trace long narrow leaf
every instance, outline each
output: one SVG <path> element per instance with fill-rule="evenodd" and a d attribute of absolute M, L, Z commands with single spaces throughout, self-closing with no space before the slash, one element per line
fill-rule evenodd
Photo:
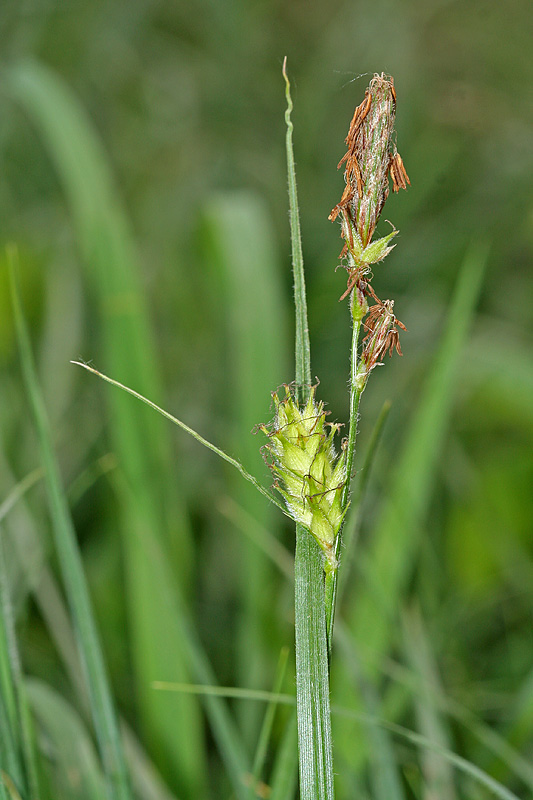
<path fill-rule="evenodd" d="M 213 671 L 199 639 L 197 631 L 184 608 L 179 588 L 172 585 L 168 572 L 168 567 L 160 551 L 153 542 L 152 548 L 148 555 L 151 559 L 161 578 L 161 589 L 160 598 L 166 612 L 176 620 L 184 655 L 196 680 L 204 685 L 215 686 L 216 682 Z M 216 691 L 205 696 L 206 713 L 210 722 L 213 735 L 231 781 L 234 793 L 238 800 L 249 800 L 245 780 L 250 771 L 243 743 L 232 720 L 227 707 Z M 166 699 L 162 692 L 156 692 L 161 698 Z M 150 691 L 154 691 L 154 685 L 150 685 Z"/>
<path fill-rule="evenodd" d="M 286 135 L 286 150 L 289 196 L 289 206 L 292 260 L 294 281 L 295 313 L 295 377 L 298 390 L 302 395 L 305 402 L 311 381 L 310 347 L 306 292 L 301 237 L 298 198 L 292 136 L 293 132 L 293 124 L 291 118 L 293 106 L 290 90 L 290 84 L 286 70 L 287 62 L 286 57 L 283 64 L 283 76 L 285 81 L 287 106 L 285 117 L 287 130 Z"/>
<path fill-rule="evenodd" d="M 3 733 L 0 737 L 0 767 L 14 776 L 19 784 L 22 780 L 22 770 L 19 758 L 19 732 L 17 724 L 16 692 L 12 667 L 12 660 L 9 648 L 9 638 L 8 629 L 12 612 L 9 597 L 5 571 L 3 567 L 4 561 L 3 549 L 5 544 L 2 538 L 4 531 L 0 527 L 0 729 Z"/>
<path fill-rule="evenodd" d="M 295 712 L 290 716 L 285 728 L 282 739 L 277 751 L 272 771 L 270 800 L 291 800 L 294 796 L 296 786 L 298 769 L 297 746 L 297 720 Z"/>
<path fill-rule="evenodd" d="M 0 729 L 2 732 L 0 739 L 0 769 L 12 778 L 16 785 L 23 789 L 25 785 L 18 740 L 18 730 L 15 728 L 10 719 L 6 702 L 8 699 L 5 694 L 4 685 L 0 691 Z M 3 659 L 5 656 L 2 645 L 2 651 L 0 655 Z M 2 605 L 1 612 L 3 613 L 4 609 Z"/>
<path fill-rule="evenodd" d="M 260 780 L 267 752 L 268 743 L 271 735 L 277 705 L 275 701 L 269 703 L 266 710 L 257 745 L 252 769 L 253 787 Z M 281 691 L 287 663 L 288 653 L 288 648 L 285 647 L 281 652 L 276 676 L 274 681 L 273 694 L 277 694 Z"/>
<path fill-rule="evenodd" d="M 295 582 L 295 622 L 297 710 L 301 800 L 332 800 L 334 792 L 331 725 L 329 699 L 329 670 L 324 587 L 323 557 L 318 546 L 304 525 L 296 524 Z M 310 349 L 306 295 L 292 136 L 293 129 L 291 114 L 293 108 L 285 58 L 283 66 L 283 75 L 286 87 L 287 108 L 285 117 L 287 126 L 286 143 L 293 271 L 294 276 L 296 329 L 295 336 L 295 366 L 296 388 L 302 400 L 306 401 L 310 390 L 311 372 Z"/>
<path fill-rule="evenodd" d="M 147 554 L 153 569 L 159 577 L 158 592 L 161 613 L 174 620 L 174 624 L 178 632 L 183 654 L 196 678 L 206 684 L 215 684 L 215 679 L 208 660 L 199 641 L 194 627 L 189 619 L 180 596 L 180 588 L 173 584 L 173 579 L 169 572 L 168 564 L 155 540 L 151 540 Z M 213 732 L 237 797 L 241 800 L 247 800 L 248 795 L 244 779 L 249 770 L 243 746 L 226 707 L 221 700 L 211 696 L 206 699 L 206 708 Z M 195 436 L 192 430 L 145 399 L 138 397 Z M 223 453 L 209 443 L 205 444 L 223 457 Z M 116 382 L 88 368 L 112 384 Z M 118 384 L 120 388 L 137 396 L 135 392 Z M 233 465 L 240 470 L 244 469 L 236 461 Z M 232 464 L 234 459 L 229 459 Z"/>
<path fill-rule="evenodd" d="M 333 706 L 332 712 L 349 719 L 373 721 L 392 733 L 413 744 L 439 754 L 457 769 L 490 791 L 493 796 L 505 800 L 521 800 L 513 792 L 509 790 L 483 770 L 466 759 L 452 752 L 423 736 L 400 725 L 380 719 L 372 718 L 367 715 Z"/>
<path fill-rule="evenodd" d="M 28 581 L 28 591 L 33 591 L 35 601 L 52 640 L 61 656 L 65 670 L 77 695 L 78 701 L 82 709 L 89 716 L 89 701 L 81 672 L 74 635 L 61 593 L 48 566 L 44 563 L 38 576 L 32 574 Z M 129 728 L 122 724 L 122 735 L 127 763 L 130 771 L 132 784 L 137 794 L 145 800 L 175 800 L 171 792 L 167 789 L 157 771 Z M 24 570 L 28 570 L 25 560 L 28 553 L 37 551 L 39 543 L 29 509 L 25 508 L 17 530 L 24 531 L 24 540 L 19 542 L 20 536 L 12 537 L 16 546 L 15 553 Z M 37 480 L 43 478 L 44 472 L 40 467 L 31 473 L 12 490 L 0 508 L 0 521 L 18 505 L 18 511 L 24 499 L 23 495 Z M 78 496 L 97 477 L 112 466 L 108 457 L 104 457 L 72 484 L 69 490 L 69 497 Z"/>
<path fill-rule="evenodd" d="M 0 656 L 2 677 L 0 691 L 0 699 L 5 719 L 0 727 L 0 731 L 5 732 L 7 750 L 20 772 L 19 778 L 21 790 L 25 786 L 28 800 L 44 800 L 44 793 L 40 786 L 37 748 L 33 720 L 29 706 L 16 636 L 14 618 L 11 609 L 10 588 L 4 554 L 4 541 L 0 538 Z M 17 745 L 17 753 L 9 753 Z"/>
<path fill-rule="evenodd" d="M 12 489 L 2 507 L 13 519 L 12 526 L 7 524 L 12 522 L 6 519 L 5 529 L 11 543 L 12 565 L 20 564 L 21 576 L 18 589 L 32 594 L 37 607 L 66 670 L 83 708 L 89 711 L 89 703 L 86 684 L 83 676 L 77 647 L 68 610 L 65 604 L 62 593 L 46 559 L 42 537 L 38 529 L 38 523 L 23 494 L 22 489 L 31 483 L 28 479 L 33 475 L 44 478 L 44 470 L 39 467 Z M 14 481 L 9 468 L 0 454 L 0 467 L 8 478 Z"/>
<path fill-rule="evenodd" d="M 186 432 L 194 438 L 201 444 L 209 449 L 221 458 L 230 464 L 267 499 L 276 505 L 286 514 L 285 510 L 279 501 L 260 485 L 256 478 L 249 473 L 238 461 L 211 443 L 183 422 L 148 399 L 134 390 L 105 375 L 89 365 L 82 362 L 74 361 L 72 363 L 83 368 L 99 377 L 108 383 L 121 389 L 147 405 Z"/>
<path fill-rule="evenodd" d="M 424 736 L 405 727 L 360 711 L 334 705 L 331 709 L 332 713 L 338 717 L 378 725 L 404 740 L 418 747 L 427 749 L 440 754 L 459 771 L 486 788 L 496 797 L 506 800 L 520 800 L 517 796 L 483 770 L 467 760 Z M 198 686 L 174 684 L 160 687 L 170 691 L 187 692 L 266 702 L 272 701 L 290 706 L 294 705 L 295 697 L 287 694 L 281 694 L 273 695 L 269 692 L 228 687 L 212 686 Z"/>
<path fill-rule="evenodd" d="M 287 360 L 285 353 L 286 331 L 280 262 L 275 246 L 275 238 L 267 208 L 260 196 L 249 191 L 226 192 L 209 197 L 204 214 L 203 237 L 208 246 L 207 255 L 217 299 L 224 312 L 221 316 L 227 330 L 224 343 L 225 381 L 233 386 L 231 394 L 221 398 L 225 404 L 229 433 L 224 442 L 226 449 L 237 452 L 257 477 L 268 474 L 257 437 L 251 433 L 259 422 L 266 422 L 271 413 L 271 391 L 287 379 Z M 275 642 L 277 627 L 264 616 L 264 599 L 271 587 L 273 569 L 256 546 L 241 539 L 237 553 L 238 565 L 237 569 L 240 612 L 237 631 L 237 682 L 262 686 L 270 680 L 270 648 L 282 647 L 281 637 Z M 235 503 L 244 508 L 263 528 L 275 530 L 282 519 L 258 494 L 234 475 L 230 475 L 227 490 Z M 259 710 L 254 704 L 238 706 L 239 721 L 246 741 L 254 741 L 260 724 Z"/>
<path fill-rule="evenodd" d="M 433 660 L 429 642 L 425 632 L 419 610 L 414 607 L 403 613 L 404 648 L 417 679 L 417 690 L 415 700 L 415 705 L 421 733 L 446 749 L 450 748 L 449 732 L 434 698 L 441 692 L 436 666 Z M 441 800 L 457 800 L 450 766 L 440 754 L 422 751 L 422 767 L 425 778 L 425 794 L 426 798 L 437 797 Z"/>
<path fill-rule="evenodd" d="M 487 247 L 473 246 L 467 255 L 460 273 L 442 341 L 416 411 L 412 419 L 406 441 L 395 468 L 387 501 L 383 509 L 374 532 L 365 570 L 370 584 L 358 585 L 350 626 L 370 657 L 369 669 L 379 661 L 391 637 L 394 627 L 391 622 L 399 605 L 400 598 L 416 554 L 421 521 L 429 500 L 434 468 L 441 448 L 454 399 L 454 370 L 464 344 L 479 292 L 488 254 Z"/>
<path fill-rule="evenodd" d="M 71 800 L 103 800 L 106 796 L 104 778 L 90 734 L 76 712 L 59 693 L 41 681 L 29 680 L 28 691 L 32 707 L 47 742 L 47 751 L 52 777 L 51 783 L 55 790 Z"/>
<path fill-rule="evenodd" d="M 373 788 L 372 796 L 377 800 L 403 800 L 404 794 L 396 763 L 395 753 L 389 733 L 379 722 L 380 703 L 375 687 L 364 675 L 350 639 L 343 625 L 339 624 L 335 635 L 345 662 L 349 666 L 354 682 L 358 687 L 364 709 L 363 726 L 368 746 L 370 781 Z"/>
<path fill-rule="evenodd" d="M 399 628 L 398 613 L 409 576 L 415 562 L 424 513 L 428 506 L 434 471 L 445 434 L 454 398 L 454 377 L 456 365 L 463 348 L 479 292 L 488 254 L 487 248 L 477 245 L 469 250 L 460 271 L 443 335 L 419 402 L 413 414 L 402 450 L 395 464 L 387 495 L 366 553 L 359 553 L 358 581 L 353 583 L 347 626 L 353 633 L 357 644 L 364 674 L 374 680 L 387 649 Z M 348 730 L 341 726 L 339 745 L 356 769 L 360 769 L 368 752 L 367 744 L 359 736 L 347 748 L 346 741 Z M 346 669 L 344 676 L 339 673 L 336 690 L 346 694 L 353 683 Z"/>
<path fill-rule="evenodd" d="M 147 688 L 155 678 L 188 677 L 174 620 L 164 617 L 158 604 L 159 578 L 146 555 L 153 537 L 167 550 L 169 561 L 186 588 L 189 581 L 192 543 L 180 492 L 176 491 L 175 469 L 164 427 L 155 416 L 123 395 L 109 393 L 110 430 L 121 471 L 125 476 L 125 490 L 121 495 L 120 518 L 125 558 L 126 596 L 138 709 L 152 751 L 193 797 L 205 793 L 205 766 L 201 715 L 193 698 L 179 703 L 170 697 L 165 704 Z M 104 363 L 112 374 L 152 396 L 161 396 L 157 351 L 154 344 L 129 221 L 124 214 L 105 152 L 91 122 L 76 97 L 58 76 L 37 62 L 24 62 L 11 67 L 5 74 L 5 87 L 32 119 L 51 156 L 67 198 L 90 288 L 95 294 L 100 312 L 98 330 L 102 344 Z"/>
<path fill-rule="evenodd" d="M 90 694 L 93 719 L 108 787 L 109 797 L 115 800 L 131 800 L 126 768 L 104 662 L 75 533 L 53 448 L 46 413 L 37 380 L 29 338 L 25 324 L 16 285 L 15 268 L 11 252 L 11 277 L 12 299 L 23 374 L 38 437 L 53 527 L 55 545 L 61 568 L 63 580 L 75 626 L 80 653 Z"/>

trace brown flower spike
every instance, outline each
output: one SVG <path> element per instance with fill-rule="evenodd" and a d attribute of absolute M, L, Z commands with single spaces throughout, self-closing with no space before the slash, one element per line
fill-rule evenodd
<path fill-rule="evenodd" d="M 389 175 L 392 180 L 393 192 L 406 187 L 410 182 L 401 157 L 397 150 L 394 134 L 396 95 L 392 78 L 382 74 L 373 76 L 362 103 L 355 110 L 346 139 L 348 149 L 338 166 L 345 164 L 345 188 L 340 201 L 331 212 L 329 219 L 334 221 L 340 214 L 341 234 L 345 242 L 340 258 L 347 257 L 348 282 L 346 291 L 340 299 L 352 294 L 351 308 L 354 321 L 361 321 L 368 313 L 362 358 L 361 382 L 363 387 L 369 374 L 387 351 L 391 354 L 394 349 L 401 355 L 398 328 L 406 329 L 393 313 L 393 301 L 387 300 L 383 302 L 378 298 L 371 285 L 372 274 L 371 265 L 382 261 L 395 245 L 390 243 L 397 233 L 395 229 L 382 238 L 372 242 L 372 237 L 389 192 Z M 376 304 L 369 309 L 367 300 L 371 296 Z"/>
<path fill-rule="evenodd" d="M 342 212 L 346 223 L 343 227 L 343 236 L 349 246 L 352 236 L 351 225 L 357 231 L 364 249 L 370 242 L 383 207 L 389 193 L 389 174 L 393 182 L 393 192 L 405 187 L 410 182 L 393 137 L 396 102 L 396 94 L 392 78 L 375 74 L 365 94 L 365 99 L 355 110 L 346 140 L 349 149 L 339 163 L 338 168 L 346 163 L 345 172 L 346 187 L 340 201 L 331 212 L 329 219 L 333 220 Z"/>

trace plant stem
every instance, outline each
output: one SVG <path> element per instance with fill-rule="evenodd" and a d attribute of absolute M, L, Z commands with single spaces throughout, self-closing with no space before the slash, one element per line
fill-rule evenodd
<path fill-rule="evenodd" d="M 297 523 L 296 530 L 295 586 L 296 681 L 300 775 L 300 800 L 332 800 L 334 796 L 329 693 L 329 672 L 324 598 L 323 557 L 318 545 L 305 527 Z"/>
<path fill-rule="evenodd" d="M 348 440 L 346 450 L 346 480 L 342 497 L 342 509 L 346 508 L 349 501 L 357 433 L 358 412 L 360 400 L 363 389 L 357 385 L 358 350 L 359 336 L 362 320 L 360 313 L 355 313 L 356 292 L 352 291 L 350 306 L 353 326 L 352 331 L 351 361 L 350 374 L 350 411 Z M 337 589 L 337 568 L 327 573 L 325 581 L 325 608 L 327 623 L 327 629 L 328 651 L 331 652 Z M 342 538 L 342 527 L 337 537 L 335 545 L 335 556 L 338 561 Z"/>
<path fill-rule="evenodd" d="M 349 432 L 346 453 L 346 483 L 344 487 L 342 499 L 342 504 L 343 510 L 348 505 L 350 493 L 350 487 L 351 483 L 357 433 L 358 412 L 362 388 L 357 385 L 358 351 L 359 336 L 362 320 L 356 318 L 353 312 L 354 292 L 352 292 L 352 318 L 353 324 L 351 354 L 350 381 L 350 407 Z M 340 537 L 337 537 L 336 554 L 338 555 L 340 544 Z"/>
<path fill-rule="evenodd" d="M 329 672 L 325 606 L 323 554 L 306 527 L 296 523 L 295 586 L 295 619 L 296 679 L 300 793 L 300 800 L 334 800 L 331 725 L 329 699 Z M 310 347 L 305 286 L 292 137 L 293 126 L 290 118 L 292 103 L 285 59 L 282 70 L 286 86 L 287 109 L 285 117 L 287 126 L 286 140 L 292 253 L 296 315 L 295 358 L 296 399 L 305 402 L 309 396 L 311 379 Z"/>

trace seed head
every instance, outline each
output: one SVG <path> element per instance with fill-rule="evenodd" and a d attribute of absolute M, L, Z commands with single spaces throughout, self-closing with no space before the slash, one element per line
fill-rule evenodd
<path fill-rule="evenodd" d="M 276 481 L 275 486 L 283 496 L 290 514 L 294 520 L 304 525 L 315 538 L 326 556 L 326 569 L 335 569 L 337 564 L 334 553 L 335 540 L 346 511 L 341 509 L 341 496 L 346 479 L 344 455 L 337 456 L 334 447 L 334 437 L 340 426 L 327 423 L 323 403 L 316 404 L 314 386 L 311 391 L 309 399 L 303 409 L 299 408 L 288 386 L 285 386 L 285 398 L 280 400 L 276 392 L 273 396 L 276 414 L 271 426 L 262 425 L 261 430 L 270 438 L 266 448 L 270 456 L 270 465 Z"/>

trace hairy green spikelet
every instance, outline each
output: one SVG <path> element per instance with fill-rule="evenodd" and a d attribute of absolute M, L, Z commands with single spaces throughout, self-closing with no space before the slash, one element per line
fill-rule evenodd
<path fill-rule="evenodd" d="M 275 477 L 276 487 L 284 498 L 291 517 L 309 530 L 324 552 L 326 558 L 325 567 L 326 571 L 337 568 L 334 552 L 335 540 L 346 511 L 341 508 L 341 498 L 346 479 L 344 454 L 337 455 L 334 446 L 334 438 L 340 426 L 336 424 L 327 423 L 323 404 L 315 401 L 315 387 L 312 387 L 309 398 L 304 407 L 299 408 L 290 389 L 286 385 L 284 398 L 280 399 L 277 393 L 273 393 L 276 415 L 270 426 L 262 425 L 261 430 L 270 438 L 266 449 L 270 455 L 269 464 Z"/>

